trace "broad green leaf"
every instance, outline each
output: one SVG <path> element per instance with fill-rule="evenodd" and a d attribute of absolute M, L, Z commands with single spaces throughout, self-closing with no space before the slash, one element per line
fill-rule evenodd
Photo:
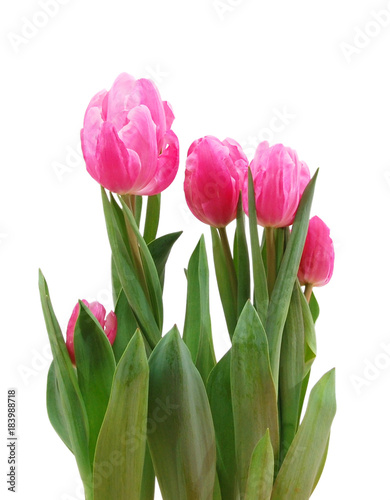
<path fill-rule="evenodd" d="M 143 471 L 142 480 L 142 484 L 141 491 L 140 500 L 154 500 L 155 482 L 155 476 L 153 464 L 150 453 L 148 443 L 146 443 L 145 456 Z"/>
<path fill-rule="evenodd" d="M 187 297 L 186 310 L 183 339 L 190 351 L 193 362 L 198 369 L 205 384 L 209 373 L 216 363 L 213 345 L 209 304 L 209 274 L 204 237 L 202 236 L 190 259 L 187 272 Z"/>
<path fill-rule="evenodd" d="M 115 264 L 113 257 L 111 257 L 111 277 L 112 289 L 113 303 L 116 304 L 120 294 L 122 287 L 118 273 Z"/>
<path fill-rule="evenodd" d="M 265 324 L 269 301 L 266 274 L 261 250 L 259 240 L 254 190 L 253 179 L 252 174 L 250 169 L 248 169 L 248 196 L 249 218 L 249 223 L 251 247 L 252 263 L 254 286 L 254 299 L 255 307 L 263 324 Z"/>
<path fill-rule="evenodd" d="M 114 260 L 123 290 L 133 311 L 138 323 L 149 343 L 153 348 L 157 343 L 161 336 L 160 329 L 156 322 L 153 312 L 140 283 L 133 263 L 129 256 L 129 253 L 113 214 L 113 209 L 104 189 L 102 187 L 102 195 L 103 205 L 109 239 Z"/>
<path fill-rule="evenodd" d="M 155 264 L 160 281 L 162 290 L 164 285 L 165 269 L 166 264 L 172 248 L 175 243 L 182 233 L 182 231 L 178 231 L 180 232 L 171 233 L 163 236 L 152 241 L 148 245 L 148 247 Z"/>
<path fill-rule="evenodd" d="M 312 491 L 315 489 L 321 477 L 323 470 L 325 466 L 326 461 L 328 452 L 330 437 L 330 435 L 329 435 L 326 447 L 319 467 L 317 473 L 316 479 L 315 479 Z"/>
<path fill-rule="evenodd" d="M 270 438 L 269 429 L 260 440 L 253 451 L 249 471 L 246 491 L 245 500 L 270 500 L 272 492 L 274 476 L 274 458 L 272 446 Z"/>
<path fill-rule="evenodd" d="M 118 297 L 115 308 L 115 312 L 117 319 L 117 332 L 114 343 L 112 347 L 116 361 L 118 363 L 130 340 L 138 327 L 134 314 L 129 304 L 125 293 L 122 289 Z"/>
<path fill-rule="evenodd" d="M 324 454 L 328 445 L 331 425 L 336 412 L 335 389 L 335 371 L 333 369 L 324 375 L 311 391 L 305 416 L 291 445 L 276 479 L 271 500 L 308 500 L 318 479 L 319 472 L 323 466 Z"/>
<path fill-rule="evenodd" d="M 161 285 L 155 264 L 145 241 L 141 234 L 131 211 L 122 198 L 121 201 L 124 215 L 135 235 L 138 243 L 140 255 L 142 260 L 143 268 L 151 302 L 152 310 L 154 314 L 156 322 L 161 332 L 162 329 L 163 319 L 162 290 Z"/>
<path fill-rule="evenodd" d="M 144 343 L 139 329 L 131 340 L 117 366 L 113 381 L 111 395 L 97 443 L 94 464 L 93 482 L 94 486 L 94 500 L 105 500 L 109 499 L 122 500 L 140 500 L 146 441 L 147 409 L 148 397 L 148 376 L 149 372 Z"/>
<path fill-rule="evenodd" d="M 230 376 L 231 350 L 229 350 L 217 364 L 210 373 L 207 383 L 207 391 L 214 424 L 216 438 L 217 452 L 217 469 L 220 487 L 223 500 L 236 500 L 238 493 L 238 485 L 236 467 L 235 442 L 234 425 L 232 403 Z"/>
<path fill-rule="evenodd" d="M 239 319 L 233 338 L 231 365 L 231 382 L 232 400 L 235 434 L 237 468 L 241 495 L 245 492 L 251 458 L 254 448 L 265 433 L 269 429 L 276 460 L 278 456 L 279 444 L 278 411 L 276 393 L 271 371 L 270 364 L 267 338 L 264 328 L 256 311 L 249 301 L 248 301 Z"/>
<path fill-rule="evenodd" d="M 66 446 L 72 451 L 71 447 L 72 445 L 68 434 L 66 418 L 60 395 L 58 382 L 56 378 L 54 360 L 49 367 L 47 382 L 47 388 L 46 397 L 48 417 L 53 427 Z"/>
<path fill-rule="evenodd" d="M 320 314 L 320 310 L 318 302 L 313 292 L 312 292 L 309 303 L 309 305 L 313 320 L 313 321 L 315 324 Z"/>
<path fill-rule="evenodd" d="M 237 302 L 235 297 L 235 293 L 232 289 L 229 277 L 229 273 L 220 238 L 218 232 L 214 227 L 210 227 L 212 236 L 212 240 L 214 263 L 218 287 L 222 305 L 230 337 L 232 338 L 237 322 Z"/>
<path fill-rule="evenodd" d="M 250 272 L 248 247 L 246 239 L 244 214 L 242 206 L 241 195 L 240 196 L 237 211 L 237 226 L 235 234 L 234 249 L 234 260 L 237 278 L 237 316 L 238 318 L 246 303 L 250 298 Z"/>
<path fill-rule="evenodd" d="M 314 192 L 315 184 L 318 173 L 318 169 L 317 171 L 307 186 L 303 194 L 296 214 L 292 231 L 277 277 L 269 305 L 266 326 L 266 330 L 268 338 L 272 372 L 277 392 L 278 392 L 278 382 L 281 344 L 284 326 L 287 315 L 293 288 L 295 283 L 308 228 L 311 204 Z"/>
<path fill-rule="evenodd" d="M 39 273 L 39 287 L 42 307 L 53 356 L 53 361 L 55 369 L 55 376 L 58 383 L 58 388 L 63 410 L 63 414 L 66 424 L 66 429 L 70 442 L 70 447 L 75 456 L 81 477 L 84 484 L 87 497 L 90 493 L 91 475 L 91 469 L 89 453 L 89 439 L 88 418 L 83 399 L 78 384 L 75 371 L 71 361 L 57 320 L 52 306 L 46 281 L 41 271 Z"/>
<path fill-rule="evenodd" d="M 112 381 L 116 366 L 114 355 L 109 341 L 101 326 L 98 321 L 86 305 L 80 301 L 80 312 L 75 326 L 74 337 L 75 354 L 78 380 L 80 389 L 85 405 L 88 417 L 89 427 L 89 445 L 91 464 L 92 466 L 96 443 L 107 407 L 111 390 Z"/>
<path fill-rule="evenodd" d="M 159 223 L 161 202 L 161 193 L 148 197 L 146 217 L 145 221 L 144 238 L 147 245 L 156 238 Z"/>
<path fill-rule="evenodd" d="M 316 338 L 314 323 L 310 310 L 305 297 L 300 289 L 299 290 L 304 325 L 305 347 L 305 372 L 307 373 L 313 363 L 317 353 Z"/>
<path fill-rule="evenodd" d="M 150 370 L 148 425 L 149 425 L 148 442 L 156 474 L 164 500 L 211 500 L 213 496 L 216 466 L 215 438 L 212 417 L 204 385 L 200 375 L 192 362 L 190 352 L 180 337 L 178 330 L 175 326 L 169 333 L 164 336 L 154 350 L 149 360 Z"/>
<path fill-rule="evenodd" d="M 279 403 L 281 438 L 280 461 L 281 464 L 292 442 L 298 428 L 301 408 L 300 405 L 300 400 L 302 384 L 305 376 L 305 349 L 304 326 L 300 296 L 301 292 L 298 281 L 296 282 L 293 291 L 284 329 L 282 343 L 281 351 L 279 383 Z"/>

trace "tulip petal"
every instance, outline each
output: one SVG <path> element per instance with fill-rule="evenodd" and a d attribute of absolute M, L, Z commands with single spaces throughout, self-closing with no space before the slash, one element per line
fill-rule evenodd
<path fill-rule="evenodd" d="M 136 85 L 136 80 L 130 75 L 126 73 L 121 73 L 116 79 L 108 94 L 107 103 L 107 115 L 106 119 L 114 125 L 117 130 L 119 130 L 126 124 L 128 120 L 127 116 L 129 111 L 133 107 L 133 103 L 130 97 Z"/>
<path fill-rule="evenodd" d="M 177 173 L 179 165 L 179 145 L 178 138 L 171 129 L 165 134 L 165 142 L 166 146 L 162 154 L 158 157 L 156 170 L 154 176 L 147 186 L 140 190 L 138 194 L 151 196 L 159 193 L 166 189 L 173 181 Z"/>
<path fill-rule="evenodd" d="M 128 116 L 129 120 L 128 124 L 119 132 L 119 137 L 123 142 L 128 151 L 133 151 L 138 155 L 141 165 L 141 169 L 137 178 L 132 187 L 132 194 L 138 194 L 151 180 L 156 173 L 157 159 L 156 126 L 153 121 L 149 110 L 145 105 L 141 105 L 134 108 L 130 111 Z"/>
<path fill-rule="evenodd" d="M 94 157 L 95 156 L 98 137 L 100 132 L 103 121 L 101 114 L 101 110 L 97 107 L 92 107 L 87 110 L 85 115 L 84 122 L 84 127 L 81 132 L 81 141 L 82 149 L 85 159 Z"/>
<path fill-rule="evenodd" d="M 162 102 L 165 114 L 166 122 L 166 130 L 170 130 L 170 129 L 175 118 L 172 108 L 169 102 L 165 101 Z"/>
<path fill-rule="evenodd" d="M 107 316 L 104 327 L 105 334 L 107 335 L 109 342 L 110 340 L 111 346 L 114 342 L 116 337 L 117 331 L 117 318 L 115 314 L 111 311 Z"/>
<path fill-rule="evenodd" d="M 104 329 L 105 321 L 106 311 L 103 305 L 96 301 L 92 302 L 88 306 L 92 313 L 96 318 L 100 324 L 102 328 L 103 329 Z"/>
<path fill-rule="evenodd" d="M 116 193 L 123 194 L 130 192 L 139 174 L 141 167 L 140 159 L 136 153 L 128 150 L 120 139 L 113 125 L 108 122 L 104 122 L 97 143 L 97 163 L 87 162 L 87 169 L 91 176 L 104 187 L 109 190 Z"/>

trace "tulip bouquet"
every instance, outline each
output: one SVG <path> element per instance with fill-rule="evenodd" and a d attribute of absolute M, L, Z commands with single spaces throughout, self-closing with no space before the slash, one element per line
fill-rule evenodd
<path fill-rule="evenodd" d="M 165 500 L 308 500 L 321 476 L 327 453 L 331 424 L 335 414 L 334 370 L 329 371 L 312 387 L 303 418 L 302 414 L 312 364 L 316 355 L 315 323 L 320 312 L 312 287 L 325 285 L 333 273 L 334 251 L 327 226 L 317 217 L 309 218 L 317 171 L 311 179 L 309 169 L 291 148 L 261 142 L 250 165 L 238 142 L 207 136 L 193 142 L 188 151 L 184 187 L 186 200 L 192 213 L 211 228 L 214 267 L 231 347 L 217 363 L 215 358 L 209 300 L 209 269 L 204 236 L 200 238 L 186 268 L 187 292 L 185 319 L 182 336 L 176 326 L 163 335 L 163 295 L 166 261 L 181 232 L 158 236 L 161 193 L 175 178 L 179 163 L 178 139 L 171 129 L 174 114 L 151 81 L 120 74 L 110 90 L 97 93 L 87 108 L 81 135 L 83 152 L 88 172 L 101 186 L 102 201 L 112 256 L 112 285 L 115 310 L 107 315 L 103 305 L 80 300 L 73 310 L 64 339 L 52 306 L 46 281 L 40 272 L 39 285 L 44 316 L 54 358 L 47 376 L 47 411 L 54 429 L 76 458 L 87 500 L 153 500 L 156 476 Z M 235 220 L 235 230 L 231 245 L 226 227 Z"/>

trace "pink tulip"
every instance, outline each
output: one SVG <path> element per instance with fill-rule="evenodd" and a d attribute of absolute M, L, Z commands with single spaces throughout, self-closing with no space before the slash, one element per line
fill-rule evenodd
<path fill-rule="evenodd" d="M 298 277 L 301 285 L 309 285 L 318 287 L 327 284 L 332 277 L 335 257 L 333 243 L 330 237 L 330 230 L 319 217 L 315 216 L 309 220 L 308 231 L 302 256 L 298 273 Z"/>
<path fill-rule="evenodd" d="M 194 215 L 203 222 L 211 226 L 219 228 L 225 227 L 236 217 L 239 195 L 248 166 L 248 161 L 239 144 L 234 140 L 227 138 L 223 142 L 212 136 L 207 136 L 193 142 L 189 149 L 186 165 L 184 188 L 187 204 Z"/>
<path fill-rule="evenodd" d="M 174 116 L 169 104 L 161 99 L 158 90 L 150 80 L 144 79 L 137 80 L 123 72 L 117 78 L 109 91 L 103 90 L 92 98 L 84 117 L 84 127 L 81 132 L 82 148 L 88 172 L 99 183 L 108 190 L 119 194 L 152 195 L 159 193 L 171 184 L 177 173 L 179 162 L 179 150 L 178 139 L 171 129 Z"/>
<path fill-rule="evenodd" d="M 103 305 L 98 302 L 89 303 L 85 300 L 81 301 L 89 308 L 100 324 L 112 346 L 113 345 L 117 332 L 117 319 L 115 313 L 111 311 L 106 318 L 106 311 Z M 71 317 L 68 324 L 66 336 L 66 345 L 73 364 L 75 364 L 74 335 L 75 326 L 80 312 L 80 306 L 78 302 L 73 310 Z"/>
<path fill-rule="evenodd" d="M 295 151 L 280 144 L 270 147 L 266 141 L 259 144 L 250 166 L 253 177 L 255 194 L 255 200 L 258 224 L 264 227 L 285 227 L 292 224 L 296 213 L 301 196 L 310 179 L 310 173 L 306 164 L 300 161 Z M 244 185 L 243 199 L 245 211 L 248 215 L 248 187 L 246 178 Z"/>

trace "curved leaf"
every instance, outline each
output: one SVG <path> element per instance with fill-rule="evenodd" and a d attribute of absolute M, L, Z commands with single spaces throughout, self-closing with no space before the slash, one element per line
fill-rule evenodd
<path fill-rule="evenodd" d="M 272 446 L 269 431 L 267 428 L 266 434 L 260 439 L 253 452 L 249 470 L 245 500 L 270 500 L 272 492 L 274 475 L 274 459 Z"/>

